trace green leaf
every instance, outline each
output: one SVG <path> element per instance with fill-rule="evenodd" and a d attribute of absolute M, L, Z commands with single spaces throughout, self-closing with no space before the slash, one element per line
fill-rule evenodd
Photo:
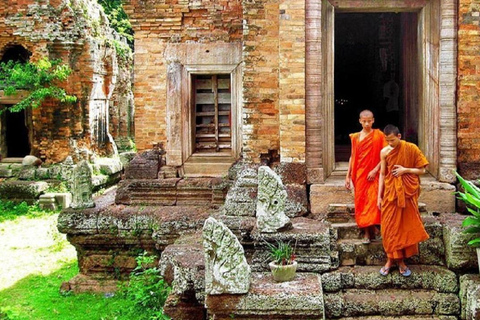
<path fill-rule="evenodd" d="M 468 242 L 468 245 L 475 247 L 480 247 L 480 238 L 476 238 Z"/>

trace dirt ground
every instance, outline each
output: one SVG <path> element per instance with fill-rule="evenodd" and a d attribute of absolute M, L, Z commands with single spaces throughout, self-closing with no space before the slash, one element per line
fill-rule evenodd
<path fill-rule="evenodd" d="M 41 274 L 46 275 L 58 269 L 64 264 L 76 260 L 76 254 L 75 248 L 69 244 L 64 235 L 59 233 L 56 227 L 58 214 L 36 218 L 20 217 L 13 221 L 7 221 L 0 224 L 0 271 L 0 290 L 10 287 L 19 280 L 33 274 Z"/>

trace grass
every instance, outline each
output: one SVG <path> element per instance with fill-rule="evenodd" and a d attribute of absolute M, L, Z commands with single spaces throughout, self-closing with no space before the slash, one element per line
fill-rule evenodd
<path fill-rule="evenodd" d="M 59 233 L 56 227 L 58 213 L 41 211 L 38 207 L 22 205 L 16 213 L 5 207 L 5 202 L 0 203 L 0 320 L 48 320 L 59 319 L 78 320 L 83 319 L 87 320 L 156 319 L 149 310 L 141 310 L 127 295 L 121 294 L 110 295 L 96 294 L 81 294 L 61 293 L 59 289 L 62 283 L 74 277 L 78 272 L 76 252 L 66 239 L 65 235 Z"/>

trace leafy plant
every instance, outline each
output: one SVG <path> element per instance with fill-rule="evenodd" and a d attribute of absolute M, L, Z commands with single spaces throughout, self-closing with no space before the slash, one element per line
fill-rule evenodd
<path fill-rule="evenodd" d="M 163 279 L 158 268 L 156 267 L 152 267 L 155 261 L 155 256 L 149 256 L 147 252 L 144 253 L 136 257 L 137 266 L 130 275 L 130 279 L 127 286 L 122 289 L 125 296 L 134 302 L 135 306 L 146 315 L 145 319 L 170 319 L 169 317 L 163 314 L 163 307 L 171 289 Z"/>
<path fill-rule="evenodd" d="M 104 8 L 105 13 L 108 17 L 111 27 L 126 38 L 130 46 L 133 47 L 133 30 L 130 22 L 126 13 L 123 8 L 122 0 L 99 0 L 99 4 Z"/>
<path fill-rule="evenodd" d="M 464 233 L 471 234 L 476 234 L 478 235 L 468 242 L 468 245 L 475 247 L 480 247 L 480 188 L 476 186 L 473 182 L 465 180 L 457 173 L 455 173 L 461 184 L 464 190 L 464 192 L 459 191 L 455 193 L 458 195 L 458 199 L 462 200 L 467 206 L 467 210 L 471 215 L 465 218 L 462 223 L 462 226 L 468 228 L 464 230 Z"/>
<path fill-rule="evenodd" d="M 35 63 L 23 63 L 10 61 L 0 63 L 0 86 L 4 91 L 5 95 L 9 96 L 16 95 L 18 90 L 25 90 L 29 92 L 27 97 L 26 97 L 18 103 L 7 108 L 12 112 L 17 112 L 29 108 L 36 108 L 40 106 L 45 99 L 50 98 L 60 100 L 61 102 L 72 103 L 77 100 L 75 96 L 68 95 L 65 90 L 57 86 L 58 83 L 66 80 L 72 71 L 67 65 L 61 64 L 61 60 L 51 60 L 44 58 Z"/>
<path fill-rule="evenodd" d="M 270 258 L 278 265 L 288 265 L 292 264 L 296 257 L 295 256 L 295 251 L 292 247 L 289 242 L 287 243 L 278 240 L 276 245 L 270 244 L 272 243 L 267 243 L 267 245 L 270 251 Z"/>

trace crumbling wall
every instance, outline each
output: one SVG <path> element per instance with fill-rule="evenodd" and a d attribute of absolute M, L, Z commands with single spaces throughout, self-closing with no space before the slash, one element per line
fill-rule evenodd
<path fill-rule="evenodd" d="M 51 59 L 60 59 L 73 70 L 66 83 L 59 84 L 70 94 L 75 95 L 78 99 L 76 103 L 70 105 L 54 101 L 47 101 L 40 107 L 32 111 L 30 134 L 31 153 L 48 163 L 61 162 L 69 155 L 79 158 L 79 149 L 83 149 L 84 159 L 86 154 L 110 155 L 116 152 L 112 136 L 109 132 L 109 108 L 114 108 L 120 105 L 115 99 L 123 100 L 129 93 L 129 81 L 124 80 L 119 94 L 113 94 L 116 90 L 117 75 L 123 72 L 122 79 L 129 77 L 128 64 L 123 64 L 119 69 L 116 49 L 113 44 L 114 34 L 103 11 L 95 0 L 48 1 L 24 0 L 26 1 L 3 1 L 0 5 L 0 55 L 11 45 L 21 45 L 31 53 L 30 61 L 34 62 L 45 56 Z M 130 124 L 114 130 L 116 137 L 129 136 Z M 118 125 L 118 119 L 112 125 Z"/>

